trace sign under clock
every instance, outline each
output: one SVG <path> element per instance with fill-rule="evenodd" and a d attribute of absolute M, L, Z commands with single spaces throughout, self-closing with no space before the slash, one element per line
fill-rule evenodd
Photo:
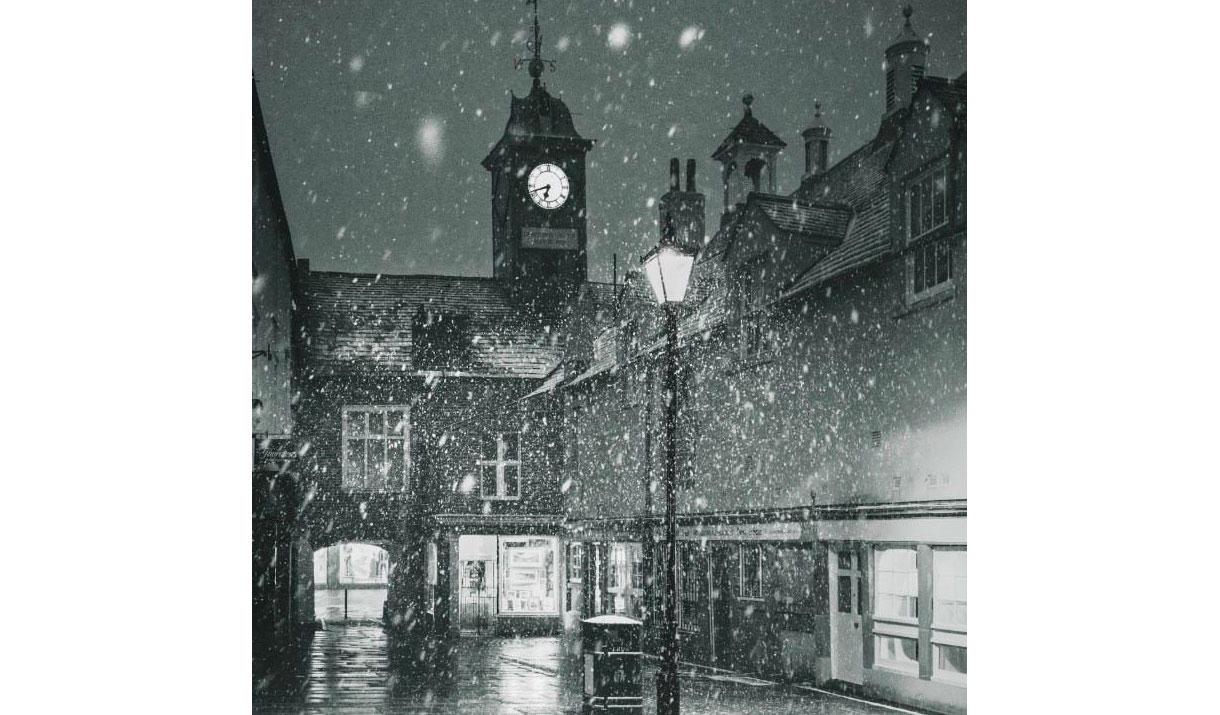
<path fill-rule="evenodd" d="M 562 169 L 554 164 L 544 163 L 536 166 L 529 174 L 527 188 L 530 197 L 536 205 L 544 209 L 553 210 L 563 205 L 569 196 L 570 188 L 568 177 Z"/>

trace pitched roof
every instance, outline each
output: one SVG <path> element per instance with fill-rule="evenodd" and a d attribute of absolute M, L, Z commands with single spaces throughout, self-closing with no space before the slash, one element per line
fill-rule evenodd
<path fill-rule="evenodd" d="M 700 263 L 713 257 L 724 255 L 737 234 L 736 223 L 755 210 L 761 211 L 779 230 L 809 238 L 831 239 L 837 242 L 843 238 L 852 217 L 852 208 L 844 203 L 812 202 L 796 196 L 784 196 L 751 192 L 747 197 L 744 208 L 737 211 L 733 219 L 723 225 L 701 251 L 698 259 Z"/>
<path fill-rule="evenodd" d="M 888 179 L 885 166 L 894 144 L 893 138 L 878 136 L 825 172 L 804 183 L 795 194 L 809 200 L 841 202 L 854 208 L 855 217 L 842 243 L 796 279 L 784 295 L 798 292 L 879 258 L 888 250 L 890 245 Z"/>
<path fill-rule="evenodd" d="M 786 143 L 756 118 L 755 118 L 747 105 L 745 114 L 738 124 L 734 127 L 713 154 L 712 158 L 718 160 L 725 156 L 732 147 L 743 144 L 784 147 Z"/>
<path fill-rule="evenodd" d="M 926 89 L 936 96 L 942 104 L 958 118 L 966 115 L 966 81 L 965 72 L 957 78 L 953 79 L 938 77 L 925 77 L 921 79 L 918 90 Z"/>
<path fill-rule="evenodd" d="M 304 277 L 304 320 L 306 339 L 303 350 L 306 363 L 325 370 L 417 372 L 418 368 L 413 364 L 413 319 L 421 306 L 447 315 L 466 316 L 470 342 L 468 367 L 462 373 L 496 377 L 545 378 L 562 358 L 563 346 L 545 327 L 521 315 L 501 283 L 491 278 L 360 274 L 332 272 L 312 272 Z"/>
<path fill-rule="evenodd" d="M 794 233 L 838 239 L 844 235 L 851 219 L 852 211 L 850 207 L 842 204 L 830 205 L 810 203 L 796 198 L 762 194 L 752 194 L 748 200 L 747 207 L 751 200 L 780 230 Z"/>

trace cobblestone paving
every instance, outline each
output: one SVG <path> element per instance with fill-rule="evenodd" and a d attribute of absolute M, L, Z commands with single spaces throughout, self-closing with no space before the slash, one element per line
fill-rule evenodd
<path fill-rule="evenodd" d="M 453 643 L 438 666 L 426 671 L 390 660 L 384 631 L 380 625 L 334 625 L 316 634 L 311 651 L 311 678 L 299 702 L 256 705 L 254 715 L 319 715 L 323 713 L 409 715 L 455 714 L 467 715 L 575 715 L 580 712 L 582 676 L 578 640 L 554 638 L 464 638 Z M 804 691 L 751 678 L 686 672 L 681 680 L 683 714 L 698 715 L 900 715 L 905 711 L 817 692 Z M 655 713 L 655 665 L 645 664 L 645 713 Z"/>

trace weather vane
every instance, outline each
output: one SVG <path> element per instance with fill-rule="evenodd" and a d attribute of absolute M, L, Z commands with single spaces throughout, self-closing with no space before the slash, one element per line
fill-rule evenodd
<path fill-rule="evenodd" d="M 551 71 L 555 71 L 555 61 L 547 59 L 543 59 L 540 55 L 542 37 L 538 21 L 538 0 L 526 0 L 526 4 L 534 6 L 533 38 L 527 41 L 526 45 L 533 53 L 532 59 L 516 59 L 514 68 L 518 69 L 528 62 L 528 71 L 533 80 L 533 86 L 537 87 L 541 84 L 539 79 L 545 66 L 549 66 Z"/>

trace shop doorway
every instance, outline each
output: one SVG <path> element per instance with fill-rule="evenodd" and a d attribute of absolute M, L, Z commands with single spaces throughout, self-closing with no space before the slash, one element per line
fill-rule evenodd
<path fill-rule="evenodd" d="M 863 647 L 862 604 L 860 560 L 858 550 L 850 546 L 840 546 L 828 550 L 831 641 L 832 655 L 832 679 L 861 685 L 863 681 Z"/>

